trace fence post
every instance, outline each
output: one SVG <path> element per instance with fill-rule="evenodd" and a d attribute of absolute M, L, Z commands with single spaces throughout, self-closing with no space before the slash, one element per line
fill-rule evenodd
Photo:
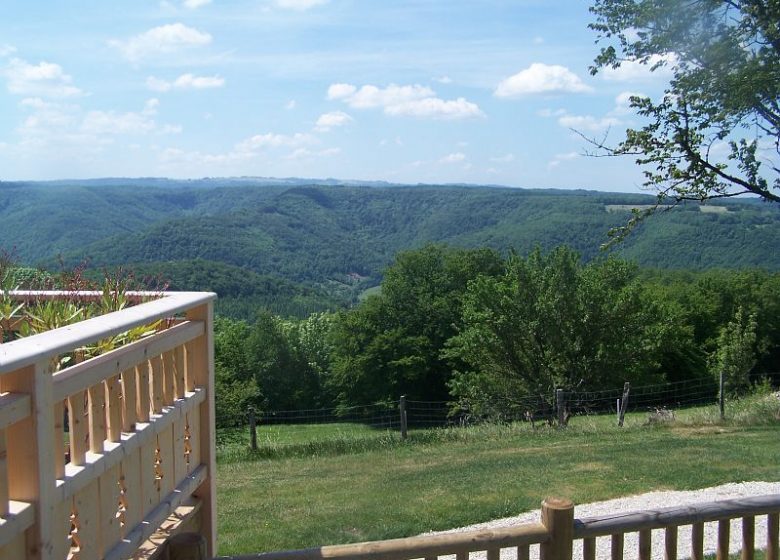
<path fill-rule="evenodd" d="M 541 521 L 549 533 L 549 539 L 540 545 L 540 560 L 572 560 L 574 518 L 574 505 L 569 499 L 552 498 L 548 497 L 542 502 L 541 515 Z"/>
<path fill-rule="evenodd" d="M 251 405 L 248 410 L 248 414 L 250 433 L 250 445 L 252 451 L 257 451 L 258 447 L 257 446 L 256 419 L 255 409 Z"/>
<path fill-rule="evenodd" d="M 723 420 L 725 419 L 725 397 L 724 393 L 725 385 L 725 377 L 724 372 L 725 371 L 721 370 L 719 376 L 719 401 L 720 419 Z"/>
<path fill-rule="evenodd" d="M 556 397 L 557 415 L 558 427 L 560 428 L 564 427 L 565 423 L 565 395 L 563 389 L 556 389 Z"/>
<path fill-rule="evenodd" d="M 618 426 L 622 427 L 624 423 L 625 412 L 627 408 L 629 399 L 630 386 L 630 382 L 625 382 L 623 392 L 622 398 L 620 404 Z"/>
<path fill-rule="evenodd" d="M 402 395 L 399 402 L 400 424 L 401 439 L 403 440 L 407 439 L 408 434 L 407 413 L 407 409 L 406 396 Z"/>

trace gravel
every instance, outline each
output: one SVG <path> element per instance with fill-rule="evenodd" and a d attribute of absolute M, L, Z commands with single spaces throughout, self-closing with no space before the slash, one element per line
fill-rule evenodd
<path fill-rule="evenodd" d="M 594 517 L 622 512 L 643 511 L 708 502 L 771 494 L 780 494 L 780 483 L 758 482 L 733 483 L 692 491 L 660 491 L 587 504 L 575 505 L 575 518 Z M 540 510 L 535 510 L 517 516 L 431 534 L 439 534 L 492 529 L 540 521 Z M 678 558 L 689 558 L 691 554 L 691 526 L 679 527 L 678 540 Z M 742 530 L 741 518 L 731 521 L 730 540 L 730 552 L 737 552 L 741 549 Z M 706 523 L 704 539 L 705 555 L 716 551 L 717 523 Z M 624 560 L 632 560 L 638 557 L 638 535 L 634 533 L 625 534 Z M 756 517 L 755 538 L 756 548 L 765 548 L 767 539 L 766 516 Z M 662 530 L 653 530 L 652 535 L 652 555 L 654 559 L 663 560 L 664 534 Z M 597 539 L 597 558 L 607 560 L 611 559 L 610 540 L 607 536 Z M 501 560 L 516 560 L 516 549 L 504 549 L 501 553 Z M 582 560 L 581 544 L 574 542 L 574 560 Z M 485 560 L 487 554 L 480 552 L 470 554 L 470 560 Z M 538 545 L 531 547 L 531 560 L 538 559 Z"/>

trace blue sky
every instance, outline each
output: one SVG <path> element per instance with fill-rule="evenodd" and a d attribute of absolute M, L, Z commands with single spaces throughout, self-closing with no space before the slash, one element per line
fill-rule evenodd
<path fill-rule="evenodd" d="M 619 140 L 625 127 L 638 124 L 626 106 L 628 93 L 658 95 L 663 89 L 665 76 L 633 65 L 592 77 L 587 70 L 597 52 L 586 0 L 164 0 L 44 0 L 38 1 L 4 0 L 0 15 L 0 180 L 122 176 L 215 177 L 219 176 L 326 177 L 417 183 L 489 183 L 525 187 L 581 188 L 634 192 L 643 180 L 631 159 L 582 157 L 588 146 L 576 132 Z"/>

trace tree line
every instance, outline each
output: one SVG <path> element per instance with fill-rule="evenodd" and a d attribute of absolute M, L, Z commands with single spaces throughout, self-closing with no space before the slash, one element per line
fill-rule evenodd
<path fill-rule="evenodd" d="M 215 335 L 218 420 L 223 425 L 240 422 L 249 406 L 261 411 L 348 407 L 367 403 L 395 401 L 403 393 L 413 400 L 448 401 L 480 417 L 515 413 L 530 396 L 547 406 L 555 388 L 588 392 L 615 387 L 626 381 L 645 384 L 696 379 L 711 381 L 716 391 L 718 373 L 725 372 L 728 392 L 739 393 L 749 390 L 748 373 L 780 371 L 780 274 L 760 270 L 664 271 L 645 269 L 611 256 L 584 262 L 574 250 L 563 246 L 547 251 L 537 248 L 525 256 L 515 253 L 504 256 L 489 248 L 467 249 L 432 245 L 399 253 L 385 274 L 379 290 L 348 311 L 314 313 L 304 319 L 283 318 L 261 310 L 252 322 L 218 317 Z"/>

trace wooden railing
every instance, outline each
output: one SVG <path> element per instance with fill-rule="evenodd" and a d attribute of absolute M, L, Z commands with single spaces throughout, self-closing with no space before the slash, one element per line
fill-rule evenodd
<path fill-rule="evenodd" d="M 133 294 L 134 299 L 157 296 L 150 301 L 44 333 L 0 344 L 0 559 L 120 559 L 154 556 L 156 544 L 178 528 L 196 530 L 206 536 L 208 555 L 215 552 L 215 488 L 213 342 L 213 293 L 171 293 L 167 294 Z M 144 325 L 163 321 L 155 333 L 60 370 L 61 356 L 81 355 L 85 347 Z M 9 294 L 16 299 L 56 298 L 75 294 L 16 292 Z M 100 298 L 99 293 L 78 293 L 79 299 Z"/>
<path fill-rule="evenodd" d="M 568 500 L 549 498 L 543 502 L 540 522 L 499 529 L 428 535 L 392 540 L 218 558 L 225 560 L 404 560 L 418 559 L 433 560 L 443 556 L 460 560 L 468 560 L 471 553 L 479 553 L 488 560 L 514 559 L 571 560 L 574 556 L 587 560 L 602 558 L 621 560 L 626 557 L 650 560 L 653 556 L 651 537 L 653 529 L 665 532 L 663 557 L 667 560 L 676 560 L 678 556 L 678 527 L 692 525 L 691 559 L 704 560 L 703 532 L 704 522 L 718 522 L 716 560 L 727 560 L 729 556 L 729 528 L 731 519 L 742 519 L 741 560 L 752 560 L 756 549 L 754 530 L 756 516 L 767 515 L 766 560 L 778 560 L 778 516 L 780 512 L 780 494 L 649 511 L 620 513 L 601 517 L 574 519 L 574 505 Z M 639 533 L 638 548 L 633 551 L 625 550 L 624 541 L 626 533 Z M 610 540 L 608 554 L 597 554 L 596 538 L 606 538 Z"/>

